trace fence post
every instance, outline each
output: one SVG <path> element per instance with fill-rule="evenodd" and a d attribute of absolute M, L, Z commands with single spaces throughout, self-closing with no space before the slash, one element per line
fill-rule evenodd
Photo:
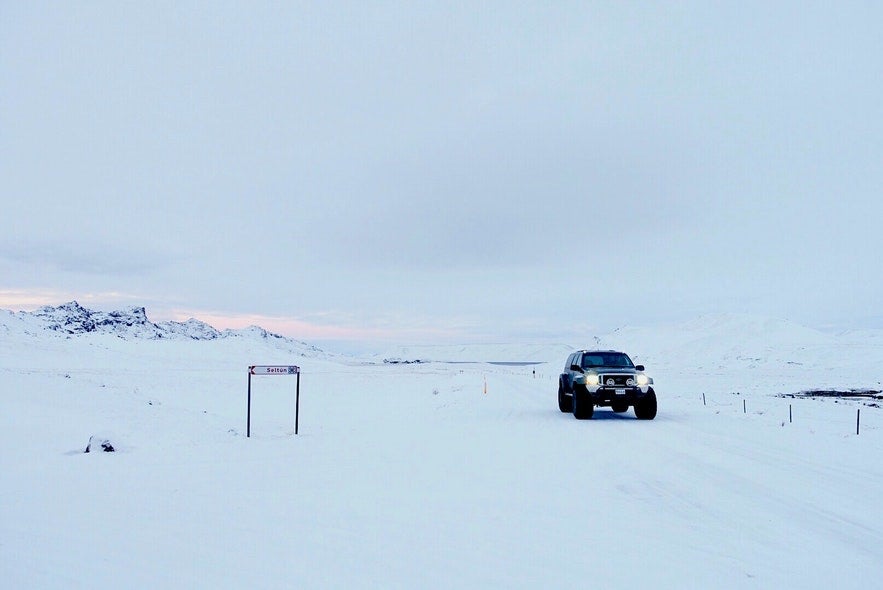
<path fill-rule="evenodd" d="M 299 434 L 298 433 L 299 413 L 299 403 L 300 381 L 300 373 L 299 369 L 296 378 L 296 403 L 295 426 L 295 435 Z"/>

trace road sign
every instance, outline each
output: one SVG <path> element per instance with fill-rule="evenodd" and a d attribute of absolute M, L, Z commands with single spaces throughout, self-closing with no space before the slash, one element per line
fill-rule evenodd
<path fill-rule="evenodd" d="M 249 366 L 249 373 L 253 375 L 294 375 L 299 374 L 300 370 L 298 366 Z"/>
<path fill-rule="evenodd" d="M 287 366 L 248 366 L 248 373 L 247 437 L 250 437 L 251 397 L 251 381 L 252 375 L 293 375 L 297 376 L 296 383 L 295 417 L 294 434 L 298 435 L 299 411 L 300 383 L 300 368 L 297 366 L 289 365 Z"/>

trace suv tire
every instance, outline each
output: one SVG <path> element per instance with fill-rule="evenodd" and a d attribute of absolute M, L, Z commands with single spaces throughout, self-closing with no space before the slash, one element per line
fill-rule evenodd
<path fill-rule="evenodd" d="M 594 411 L 594 404 L 592 399 L 585 387 L 576 385 L 573 389 L 572 406 L 572 411 L 575 418 L 582 420 L 592 418 Z"/>
<path fill-rule="evenodd" d="M 657 401 L 654 390 L 650 388 L 647 394 L 642 398 L 637 401 L 634 405 L 634 409 L 636 417 L 641 420 L 651 420 L 655 418 L 657 413 Z"/>
<path fill-rule="evenodd" d="M 572 398 L 567 396 L 564 391 L 563 383 L 559 382 L 558 395 L 558 400 L 559 410 L 564 413 L 572 412 Z"/>

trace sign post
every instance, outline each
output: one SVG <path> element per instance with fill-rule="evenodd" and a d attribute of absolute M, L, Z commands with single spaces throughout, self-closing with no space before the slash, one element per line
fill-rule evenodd
<path fill-rule="evenodd" d="M 300 371 L 299 366 L 261 366 L 255 365 L 248 367 L 248 392 L 247 425 L 247 437 L 250 437 L 251 396 L 251 381 L 252 375 L 296 375 L 296 401 L 295 424 L 295 435 L 298 435 L 299 409 Z"/>

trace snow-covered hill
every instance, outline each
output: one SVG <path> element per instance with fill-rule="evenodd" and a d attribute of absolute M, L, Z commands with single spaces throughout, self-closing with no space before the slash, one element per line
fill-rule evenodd
<path fill-rule="evenodd" d="M 572 346 L 565 344 L 535 344 L 499 343 L 497 344 L 450 344 L 428 345 L 409 345 L 392 347 L 383 354 L 376 357 L 388 360 L 459 363 L 470 362 L 484 362 L 488 363 L 503 362 L 542 363 L 563 359 L 574 350 Z"/>
<path fill-rule="evenodd" d="M 256 326 L 240 329 L 218 330 L 206 323 L 192 318 L 184 322 L 169 321 L 154 323 L 149 320 L 144 307 L 133 307 L 122 310 L 106 312 L 92 310 L 85 308 L 75 301 L 56 306 L 42 307 L 32 312 L 14 312 L 0 309 L 0 331 L 10 334 L 42 335 L 47 332 L 62 336 L 81 335 L 109 335 L 128 340 L 135 339 L 160 340 L 197 340 L 201 341 L 221 339 L 257 339 L 271 342 L 276 348 L 287 350 L 300 356 L 313 357 L 323 357 L 328 355 L 318 347 L 273 333 Z"/>
<path fill-rule="evenodd" d="M 785 320 L 742 314 L 716 314 L 681 323 L 643 327 L 624 327 L 605 334 L 587 334 L 582 341 L 570 344 L 486 344 L 403 346 L 391 348 L 378 358 L 402 361 L 469 362 L 531 362 L 544 364 L 543 373 L 558 375 L 569 352 L 580 348 L 606 348 L 627 351 L 636 363 L 646 364 L 649 373 L 664 382 L 707 391 L 722 389 L 731 392 L 791 392 L 795 388 L 880 388 L 883 380 L 883 331 L 865 330 L 837 334 L 824 332 Z"/>
<path fill-rule="evenodd" d="M 414 345 L 390 347 L 385 353 L 362 359 L 363 363 L 401 362 L 490 363 L 508 362 L 539 363 L 544 374 L 558 374 L 568 353 L 578 348 L 611 348 L 628 351 L 635 361 L 646 365 L 651 374 L 680 385 L 707 384 L 709 376 L 730 391 L 768 391 L 772 385 L 787 394 L 795 382 L 804 387 L 872 388 L 881 386 L 883 359 L 883 330 L 850 331 L 838 334 L 819 331 L 785 320 L 741 314 L 707 315 L 685 323 L 641 327 L 624 327 L 607 334 L 587 334 L 582 341 L 570 343 L 525 343 Z M 63 337 L 113 336 L 124 340 L 195 341 L 230 340 L 264 342 L 281 351 L 308 358 L 345 358 L 310 344 L 275 334 L 256 326 L 235 330 L 219 330 L 199 320 L 150 322 L 143 306 L 108 312 L 86 309 L 74 301 L 56 307 L 48 306 L 32 312 L 15 312 L 0 310 L 0 333 Z"/>

